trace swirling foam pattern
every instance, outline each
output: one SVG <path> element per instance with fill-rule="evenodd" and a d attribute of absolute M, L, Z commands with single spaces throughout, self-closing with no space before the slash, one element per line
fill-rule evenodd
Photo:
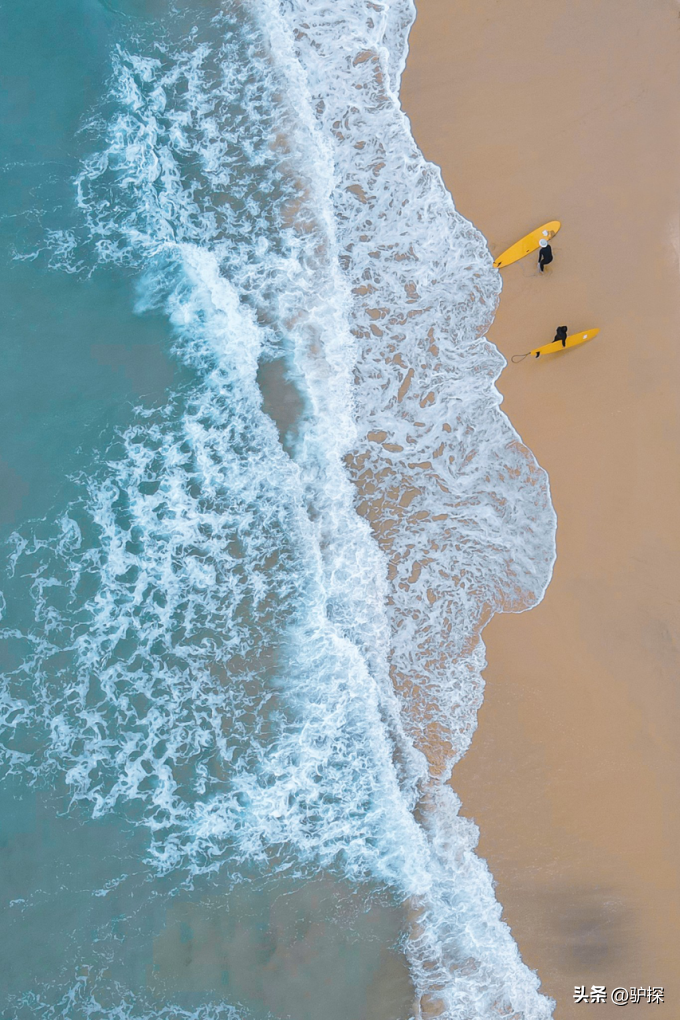
<path fill-rule="evenodd" d="M 141 412 L 89 477 L 78 480 L 82 496 L 58 518 L 13 535 L 5 587 L 7 647 L 19 649 L 2 691 L 7 769 L 23 774 L 60 776 L 73 797 L 99 815 L 121 808 L 149 832 L 149 862 L 161 873 L 225 870 L 243 880 L 254 862 L 307 875 L 322 865 L 355 880 L 377 878 L 411 905 L 413 921 L 408 951 L 421 1016 L 545 1018 L 552 1012 L 501 919 L 488 868 L 474 853 L 478 830 L 458 815 L 458 799 L 445 781 L 469 743 L 482 693 L 482 627 L 494 611 L 524 609 L 543 596 L 554 558 L 554 520 L 546 477 L 504 416 L 494 384 L 504 361 L 483 337 L 501 286 L 482 236 L 456 212 L 438 171 L 419 154 L 397 97 L 414 10 L 407 0 L 258 0 L 246 13 L 242 4 L 150 43 L 142 38 L 118 49 L 108 100 L 88 127 L 97 141 L 75 182 L 82 234 L 52 237 L 52 262 L 75 272 L 114 262 L 136 275 L 138 312 L 161 311 L 172 325 L 174 353 L 190 380 L 158 410 Z M 278 365 L 299 399 L 295 419 L 277 427 L 263 405 L 262 382 L 267 366 Z M 10 608 L 26 585 L 32 592 L 34 621 L 21 620 Z"/>

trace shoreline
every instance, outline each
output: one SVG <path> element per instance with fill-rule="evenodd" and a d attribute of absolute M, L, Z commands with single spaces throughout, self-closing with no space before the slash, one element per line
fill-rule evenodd
<path fill-rule="evenodd" d="M 678 175 L 680 150 L 674 101 L 677 94 L 680 34 L 675 0 L 564 0 L 549 7 L 537 0 L 518 0 L 510 14 L 499 0 L 470 4 L 420 0 L 400 95 L 419 149 L 439 167 L 458 210 L 487 236 L 494 257 L 529 230 L 555 217 L 563 223 L 553 243 L 555 263 L 541 276 L 533 256 L 503 270 L 503 290 L 489 337 L 507 358 L 551 339 L 556 324 L 602 331 L 594 342 L 544 361 L 508 365 L 497 382 L 511 423 L 547 471 L 558 519 L 558 555 L 543 602 L 526 613 L 494 617 L 483 633 L 487 651 L 486 692 L 472 746 L 453 772 L 452 785 L 482 832 L 478 850 L 496 879 L 498 896 L 525 963 L 539 974 L 542 992 L 557 999 L 556 1017 L 580 1016 L 574 986 L 664 986 L 666 1004 L 680 999 L 680 981 L 674 951 L 680 937 L 677 781 L 680 777 L 677 595 L 680 554 L 674 510 L 680 503 L 680 434 L 674 389 L 680 332 Z M 608 1000 L 597 1015 L 613 1016 L 617 1007 Z"/>

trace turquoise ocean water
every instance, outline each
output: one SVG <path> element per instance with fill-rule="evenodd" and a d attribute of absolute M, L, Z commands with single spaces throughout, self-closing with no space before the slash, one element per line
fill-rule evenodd
<path fill-rule="evenodd" d="M 554 518 L 545 476 L 502 414 L 494 382 L 504 362 L 483 338 L 500 286 L 483 239 L 455 210 L 436 170 L 421 159 L 397 100 L 414 8 L 405 0 L 187 0 L 27 0 L 19 6 L 2 1 L 0 188 L 2 340 L 0 347 L 0 769 L 0 1015 L 4 1018 L 167 1018 L 406 1020 L 435 1010 L 448 1018 L 548 1017 L 551 1011 L 501 919 L 488 869 L 474 853 L 476 834 L 445 781 L 469 742 L 482 692 L 480 627 L 493 611 L 524 608 L 543 595 L 554 559 Z M 381 550 L 361 512 L 355 481 L 372 494 L 407 492 L 409 513 Z M 433 731 L 442 754 L 435 770 L 429 754 Z"/>

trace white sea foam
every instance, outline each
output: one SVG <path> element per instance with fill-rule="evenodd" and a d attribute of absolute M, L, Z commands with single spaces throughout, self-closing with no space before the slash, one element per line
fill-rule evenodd
<path fill-rule="evenodd" d="M 40 993 L 30 992 L 22 996 L 12 996 L 9 1003 L 17 1020 L 56 1020 L 60 1018 L 67 1020 L 77 1015 L 85 1020 L 247 1020 L 248 1014 L 240 1007 L 234 1007 L 227 1004 L 213 1004 L 192 1009 L 183 1008 L 180 1004 L 173 1003 L 161 1008 L 157 1006 L 141 1007 L 135 997 L 122 988 L 118 989 L 118 1002 L 113 1006 L 108 1002 L 104 1002 L 88 988 L 90 975 L 74 979 L 72 986 L 54 1003 Z"/>
<path fill-rule="evenodd" d="M 9 730 L 8 763 L 19 770 L 57 767 L 73 795 L 98 814 L 122 807 L 151 830 L 150 859 L 164 873 L 268 862 L 272 867 L 335 867 L 351 878 L 377 877 L 413 905 L 414 926 L 408 950 L 421 1008 L 450 1018 L 524 1017 L 531 1020 L 551 1015 L 502 920 L 487 867 L 474 853 L 477 831 L 444 781 L 457 757 L 466 752 L 482 695 L 480 628 L 492 611 L 524 608 L 542 595 L 554 560 L 554 518 L 545 477 L 500 410 L 494 381 L 503 366 L 502 357 L 481 335 L 494 310 L 499 284 L 483 239 L 455 210 L 436 169 L 418 153 L 397 95 L 414 8 L 410 2 L 260 0 L 249 28 L 229 20 L 226 14 L 179 45 L 160 41 L 153 52 L 120 48 L 110 99 L 116 110 L 91 125 L 103 141 L 77 179 L 87 236 L 57 247 L 67 269 L 89 261 L 114 261 L 139 269 L 138 310 L 164 309 L 173 325 L 176 355 L 195 375 L 163 410 L 143 413 L 121 436 L 106 465 L 84 482 L 85 496 L 63 515 L 58 536 L 48 529 L 13 538 L 15 578 L 30 576 L 37 624 L 5 636 L 30 641 L 31 651 L 3 691 Z M 299 422 L 284 442 L 263 409 L 257 368 L 267 361 L 282 360 L 305 405 Z M 35 704 L 46 725 L 49 750 L 40 760 L 20 732 L 36 724 Z M 383 551 L 357 512 L 355 492 L 344 459 L 364 495 L 361 507 L 383 523 Z"/>
<path fill-rule="evenodd" d="M 441 784 L 469 744 L 482 691 L 483 646 L 478 636 L 492 611 L 526 608 L 543 595 L 554 560 L 554 519 L 546 477 L 498 407 L 501 400 L 493 384 L 504 360 L 481 336 L 495 306 L 500 282 L 483 239 L 455 210 L 437 169 L 425 162 L 414 143 L 396 94 L 406 54 L 406 34 L 414 13 L 412 3 L 327 3 L 308 0 L 285 5 L 295 55 L 304 70 L 310 100 L 326 143 L 330 140 L 336 180 L 332 192 L 338 256 L 353 289 L 352 329 L 359 342 L 355 392 L 360 433 L 352 470 L 366 497 L 361 509 L 377 522 L 390 557 L 389 613 L 392 675 L 400 694 L 405 726 L 417 746 L 426 752 L 437 785 L 428 784 L 427 847 L 419 863 L 431 879 L 423 906 L 425 920 L 410 949 L 422 999 L 443 1007 L 447 1016 L 487 1016 L 499 1009 L 529 1017 L 548 1016 L 551 1003 L 536 994 L 536 981 L 524 968 L 500 915 L 486 866 L 473 855 L 477 829 L 457 815 L 458 803 L 452 791 Z"/>

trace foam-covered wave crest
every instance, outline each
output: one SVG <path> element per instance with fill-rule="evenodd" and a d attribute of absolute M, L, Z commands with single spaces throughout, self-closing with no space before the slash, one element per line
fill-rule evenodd
<path fill-rule="evenodd" d="M 360 507 L 390 558 L 390 613 L 394 646 L 391 659 L 395 681 L 408 702 L 414 735 L 443 772 L 468 746 L 480 692 L 475 680 L 482 661 L 477 635 L 492 612 L 524 609 L 542 596 L 554 560 L 554 519 L 546 477 L 499 407 L 501 398 L 494 385 L 505 361 L 484 338 L 501 286 L 483 237 L 455 209 L 437 168 L 425 161 L 415 145 L 395 92 L 405 44 L 402 33 L 410 3 L 333 5 L 332 18 L 325 3 L 304 2 L 296 7 L 297 45 L 327 137 L 332 141 L 337 183 L 333 193 L 340 258 L 353 289 L 352 330 L 359 343 L 356 396 L 361 435 L 350 465 L 361 494 Z M 344 16 L 353 30 L 339 33 L 338 20 Z"/>
<path fill-rule="evenodd" d="M 89 245 L 99 261 L 145 268 L 137 283 L 137 310 L 163 309 L 172 326 L 175 355 L 194 372 L 194 380 L 157 412 L 140 412 L 92 479 L 81 479 L 83 495 L 56 523 L 13 538 L 8 597 L 30 585 L 36 621 L 28 632 L 7 628 L 5 640 L 30 642 L 31 653 L 6 679 L 7 763 L 43 772 L 60 763 L 70 795 L 100 816 L 123 806 L 151 830 L 150 859 L 160 871 L 216 869 L 227 862 L 234 877 L 257 861 L 287 870 L 339 863 L 350 876 L 379 875 L 394 883 L 406 865 L 404 848 L 387 839 L 395 825 L 413 824 L 404 791 L 413 777 L 400 786 L 393 766 L 390 727 L 398 727 L 396 709 L 349 632 L 353 630 L 378 659 L 387 643 L 381 557 L 353 510 L 353 492 L 341 460 L 354 436 L 349 368 L 353 343 L 344 317 L 345 293 L 313 193 L 279 169 L 277 134 L 286 123 L 270 94 L 281 81 L 262 56 L 258 84 L 245 90 L 234 69 L 244 50 L 257 63 L 247 40 L 200 42 L 187 51 L 163 48 L 164 60 L 120 51 L 112 91 L 117 113 L 100 127 L 108 146 L 88 160 L 76 183 Z M 285 452 L 273 420 L 264 411 L 257 370 L 277 358 L 286 360 L 308 408 L 296 425 L 294 458 Z M 249 127 L 253 154 L 242 168 L 244 139 L 229 134 L 237 112 L 255 105 Z M 237 171 L 244 198 L 225 214 L 220 190 Z M 47 756 L 30 755 L 35 705 L 44 724 Z M 299 191 L 309 206 L 293 232 L 286 223 Z M 301 123 L 300 145 L 309 133 Z"/>
<path fill-rule="evenodd" d="M 131 38 L 117 51 L 109 96 L 88 127 L 96 141 L 75 182 L 82 232 L 54 240 L 53 260 L 78 273 L 113 263 L 135 278 L 137 311 L 163 313 L 185 381 L 157 411 L 140 411 L 79 486 L 80 497 L 54 517 L 13 535 L 4 581 L 6 670 L 0 699 L 5 767 L 36 778 L 57 776 L 69 796 L 100 816 L 118 810 L 149 831 L 149 871 L 184 875 L 219 869 L 242 881 L 254 865 L 306 875 L 323 866 L 353 879 L 375 878 L 411 907 L 412 929 L 408 949 L 420 1016 L 545 1018 L 551 1011 L 502 920 L 487 867 L 474 853 L 477 834 L 445 780 L 469 742 L 481 698 L 482 626 L 493 611 L 527 608 L 546 588 L 554 555 L 554 519 L 545 476 L 501 412 L 495 384 L 503 359 L 483 337 L 500 287 L 482 236 L 457 213 L 436 169 L 425 162 L 413 142 L 397 93 L 413 11 L 411 2 L 260 0 L 254 5 L 226 4 L 218 15 L 171 19 L 157 39 Z M 29 592 L 31 620 L 18 607 Z"/>
<path fill-rule="evenodd" d="M 423 866 L 434 879 L 421 905 L 411 949 L 424 1015 L 485 1016 L 500 1008 L 530 1017 L 548 1016 L 551 1003 L 536 994 L 536 979 L 525 970 L 502 922 L 486 866 L 475 857 L 476 828 L 458 816 L 458 799 L 443 782 L 469 745 L 482 695 L 484 654 L 480 631 L 494 612 L 526 609 L 543 595 L 554 561 L 554 517 L 546 476 L 504 415 L 494 383 L 505 361 L 484 338 L 501 284 L 482 236 L 456 211 L 438 169 L 425 161 L 415 144 L 397 96 L 414 9 L 411 2 L 329 4 L 306 0 L 285 6 L 314 111 L 331 150 L 336 179 L 332 194 L 339 261 L 352 288 L 351 329 L 358 342 L 355 395 L 359 440 L 347 463 L 359 493 L 358 507 L 389 559 L 387 612 L 390 625 L 389 667 L 409 736 L 426 755 L 431 779 L 422 786 L 429 849 Z"/>

